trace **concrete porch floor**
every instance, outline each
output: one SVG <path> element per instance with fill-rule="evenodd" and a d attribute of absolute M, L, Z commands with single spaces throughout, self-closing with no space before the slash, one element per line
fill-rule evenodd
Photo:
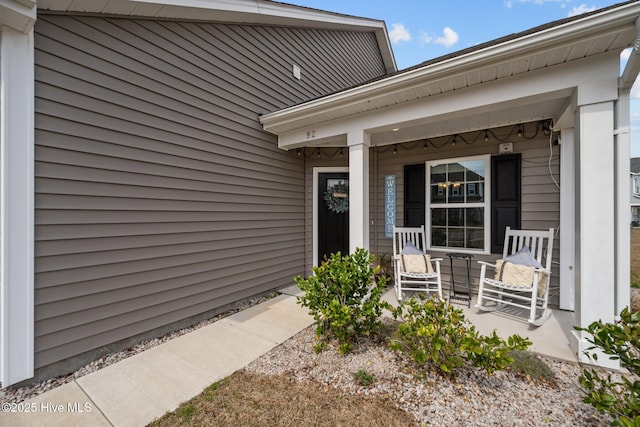
<path fill-rule="evenodd" d="M 528 314 L 526 310 L 510 307 L 504 310 L 492 312 L 483 312 L 474 307 L 477 298 L 473 296 L 470 309 L 466 302 L 451 301 L 453 306 L 463 310 L 466 319 L 471 322 L 482 335 L 489 335 L 495 330 L 500 337 L 504 339 L 514 334 L 529 338 L 532 344 L 529 350 L 542 355 L 569 362 L 578 362 L 577 356 L 569 346 L 574 324 L 574 312 L 559 310 L 553 310 L 551 316 L 543 325 L 538 327 L 532 326 L 527 322 Z M 394 306 L 398 305 L 394 289 L 390 288 L 382 298 Z M 448 295 L 446 291 L 443 296 L 448 300 Z"/>

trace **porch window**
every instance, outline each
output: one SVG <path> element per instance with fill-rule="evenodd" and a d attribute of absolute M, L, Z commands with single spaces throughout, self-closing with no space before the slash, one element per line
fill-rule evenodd
<path fill-rule="evenodd" d="M 490 155 L 433 161 L 427 162 L 427 198 L 428 212 L 427 216 L 428 240 L 430 248 L 435 249 L 488 253 L 490 245 L 490 197 L 489 193 L 490 185 Z"/>

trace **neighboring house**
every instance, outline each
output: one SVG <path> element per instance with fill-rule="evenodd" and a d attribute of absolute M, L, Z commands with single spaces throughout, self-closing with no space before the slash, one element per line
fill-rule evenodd
<path fill-rule="evenodd" d="M 479 259 L 494 259 L 506 225 L 560 229 L 554 251 L 555 306 L 575 312 L 575 324 L 585 326 L 597 319 L 612 320 L 629 299 L 629 232 L 628 213 L 629 175 L 629 92 L 640 68 L 638 52 L 633 50 L 624 73 L 619 77 L 619 55 L 636 40 L 640 3 L 629 2 L 560 21 L 480 45 L 397 72 L 383 22 L 259 0 L 204 1 L 200 0 L 100 0 L 87 3 L 53 0 L 30 0 L 0 0 L 0 78 L 2 82 L 0 221 L 0 379 L 3 385 L 59 374 L 93 358 L 226 309 L 240 300 L 291 284 L 293 275 L 308 273 L 324 254 L 364 247 L 376 253 L 390 253 L 391 241 L 385 235 L 385 182 L 395 182 L 395 223 L 426 226 L 432 251 L 467 251 Z M 584 337 L 575 333 L 575 350 L 585 345 Z"/>
<path fill-rule="evenodd" d="M 631 158 L 630 168 L 631 176 L 631 182 L 630 186 L 631 192 L 630 196 L 631 214 L 631 219 L 633 227 L 639 225 L 636 223 L 640 223 L 640 158 Z"/>

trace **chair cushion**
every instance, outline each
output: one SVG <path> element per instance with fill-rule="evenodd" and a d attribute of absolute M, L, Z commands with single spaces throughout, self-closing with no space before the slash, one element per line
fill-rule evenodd
<path fill-rule="evenodd" d="M 434 272 L 430 257 L 430 255 L 426 255 L 421 253 L 422 254 L 401 254 L 400 266 L 401 272 L 412 273 L 432 273 Z"/>
<path fill-rule="evenodd" d="M 407 242 L 401 252 L 402 255 L 424 255 L 424 252 L 415 246 L 415 244 L 411 242 Z"/>
<path fill-rule="evenodd" d="M 506 261 L 513 262 L 511 263 L 521 265 L 538 268 L 543 268 L 542 264 L 536 259 L 530 251 L 527 245 L 525 245 L 517 252 L 503 259 Z"/>
<path fill-rule="evenodd" d="M 518 264 L 503 259 L 496 261 L 496 272 L 495 279 L 513 286 L 522 287 L 531 287 L 533 283 L 535 270 L 537 267 Z M 546 292 L 547 274 L 539 274 L 538 279 L 538 295 L 542 295 Z"/>

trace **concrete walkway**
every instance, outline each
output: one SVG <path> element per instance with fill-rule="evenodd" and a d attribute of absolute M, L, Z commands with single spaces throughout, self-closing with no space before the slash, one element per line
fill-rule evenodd
<path fill-rule="evenodd" d="M 281 291 L 281 295 L 90 374 L 27 401 L 20 405 L 21 413 L 0 412 L 0 426 L 117 426 L 143 426 L 200 393 L 206 387 L 238 370 L 313 323 L 305 308 L 298 305 L 295 296 L 300 291 L 294 286 Z M 482 334 L 487 334 L 496 329 L 503 338 L 514 333 L 529 337 L 534 343 L 531 350 L 549 356 L 572 361 L 577 360 L 568 347 L 573 313 L 555 311 L 551 318 L 541 328 L 531 328 L 524 319 L 513 314 L 480 313 L 472 306 L 470 310 L 465 305 L 453 304 L 465 310 L 465 317 L 474 323 Z M 396 305 L 394 293 L 392 289 L 385 294 L 384 299 Z"/>
<path fill-rule="evenodd" d="M 21 404 L 22 413 L 8 413 L 0 410 L 0 426 L 92 426 L 144 426 L 156 418 L 176 409 L 179 404 L 199 394 L 204 388 L 230 375 L 313 323 L 305 308 L 299 307 L 293 294 L 298 288 L 292 288 L 281 295 L 204 327 L 126 359 L 40 395 Z"/>

